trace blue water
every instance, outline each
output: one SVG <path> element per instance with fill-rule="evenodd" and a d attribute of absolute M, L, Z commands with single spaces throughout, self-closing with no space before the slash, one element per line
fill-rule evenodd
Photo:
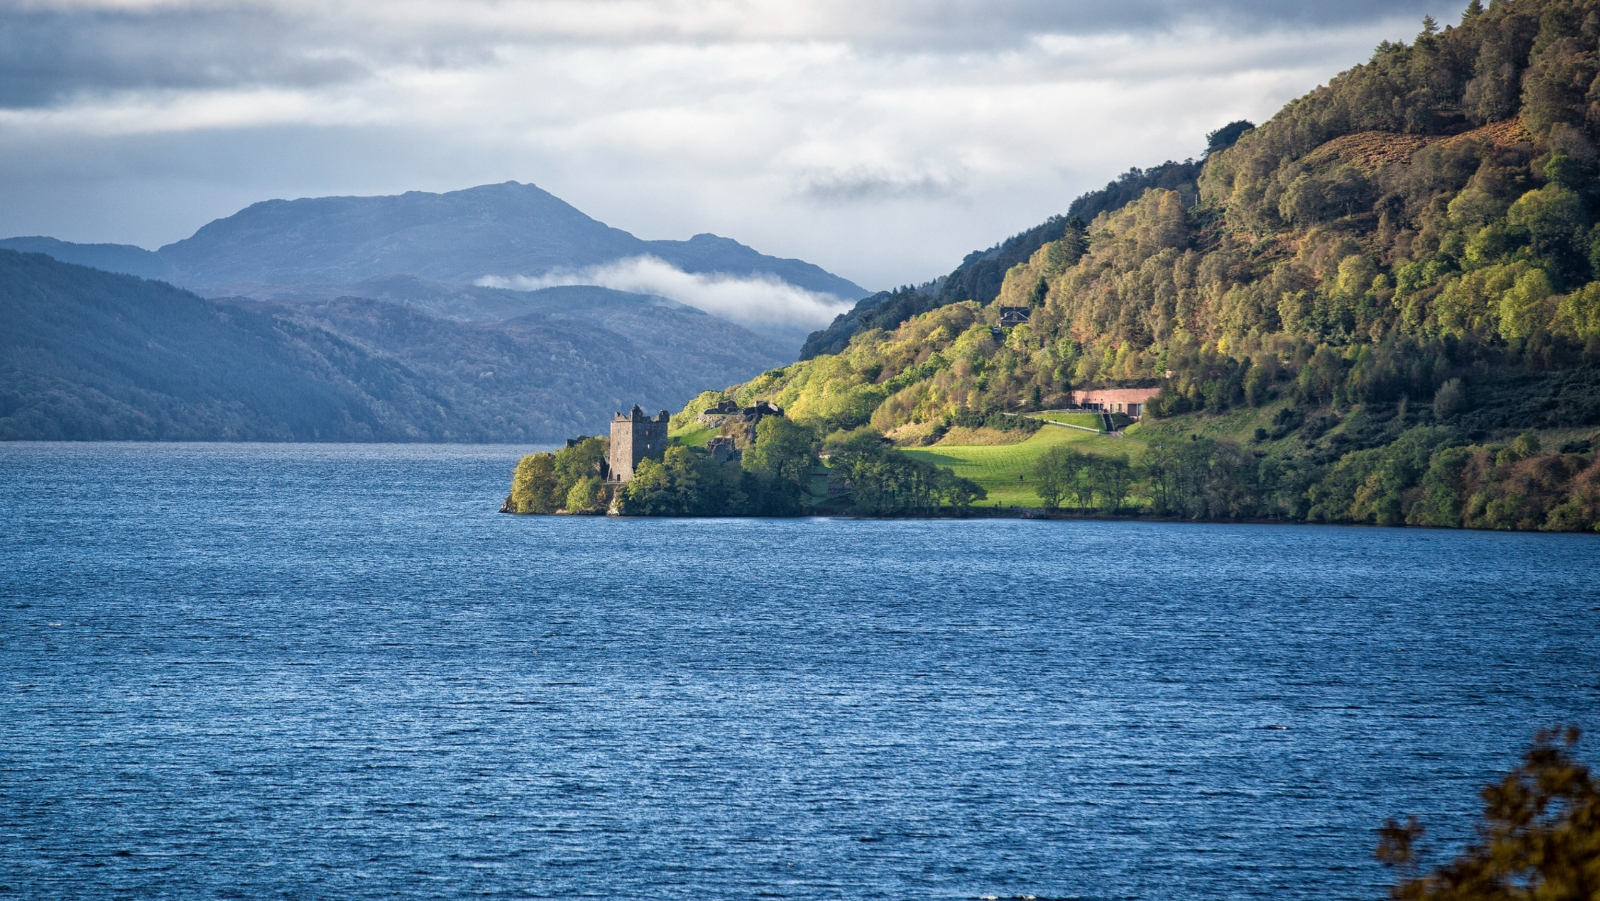
<path fill-rule="evenodd" d="M 1468 834 L 1478 786 L 1511 766 L 1536 727 L 1566 721 L 1600 729 L 1600 537 L 1340 528 L 1009 521 L 641 521 L 496 515 L 518 448 L 0 445 L 0 893 L 29 898 L 462 898 L 470 896 L 644 898 L 1377 898 L 1388 877 L 1370 853 L 1384 817 L 1419 813 L 1445 845 Z"/>

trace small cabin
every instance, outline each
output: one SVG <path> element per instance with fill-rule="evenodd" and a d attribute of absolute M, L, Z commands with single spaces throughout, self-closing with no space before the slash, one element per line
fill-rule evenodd
<path fill-rule="evenodd" d="M 1029 307 L 1002 306 L 1000 313 L 1000 327 L 1009 328 L 1027 324 L 1030 320 L 1030 312 Z"/>
<path fill-rule="evenodd" d="M 1141 418 L 1144 409 L 1150 398 L 1159 393 L 1160 388 L 1141 388 L 1137 389 L 1100 389 L 1080 390 L 1072 393 L 1071 405 L 1079 409 L 1097 412 L 1122 413 L 1136 420 Z"/>

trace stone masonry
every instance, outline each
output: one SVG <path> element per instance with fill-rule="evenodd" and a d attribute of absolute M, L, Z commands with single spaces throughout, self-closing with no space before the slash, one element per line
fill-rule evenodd
<path fill-rule="evenodd" d="M 663 458 L 668 445 L 669 413 L 662 409 L 654 419 L 649 419 L 636 403 L 628 414 L 616 413 L 611 424 L 609 463 L 609 480 L 615 482 L 627 482 L 631 480 L 640 461 L 647 458 L 659 461 Z"/>

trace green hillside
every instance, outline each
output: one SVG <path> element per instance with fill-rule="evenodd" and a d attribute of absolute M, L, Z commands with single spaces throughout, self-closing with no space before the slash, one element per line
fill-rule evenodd
<path fill-rule="evenodd" d="M 1135 462 L 1142 456 L 1145 446 L 1142 442 L 1097 436 L 1088 432 L 1063 428 L 1043 428 L 1025 441 L 1015 444 L 991 446 L 941 445 L 929 448 L 905 449 L 903 453 L 937 466 L 951 468 L 957 476 L 972 480 L 987 491 L 985 506 L 1041 507 L 1041 500 L 1036 491 L 1038 479 L 1034 471 L 1046 451 L 1054 447 L 1067 447 L 1085 453 L 1111 457 L 1124 456 Z"/>
<path fill-rule="evenodd" d="M 1048 239 L 1006 272 L 1000 289 L 923 309 L 908 301 L 878 317 L 862 315 L 845 342 L 835 329 L 828 352 L 750 381 L 736 391 L 740 403 L 771 399 L 822 435 L 864 427 L 907 441 L 964 418 L 1060 408 L 1075 388 L 1160 386 L 1134 436 L 1151 441 L 1134 495 L 1155 513 L 1202 518 L 1267 518 L 1511 528 L 1588 529 L 1600 521 L 1600 468 L 1593 451 L 1600 425 L 1600 228 L 1600 0 L 1507 0 L 1468 7 L 1459 23 L 1440 28 L 1429 19 L 1411 43 L 1385 41 L 1371 57 L 1204 157 L 1193 192 L 1153 187 L 1126 205 L 1109 204 L 1092 221 L 1056 220 L 1028 234 Z M 1029 323 L 1000 331 L 999 306 L 1028 307 Z M 967 468 L 1000 449 L 971 448 Z"/>

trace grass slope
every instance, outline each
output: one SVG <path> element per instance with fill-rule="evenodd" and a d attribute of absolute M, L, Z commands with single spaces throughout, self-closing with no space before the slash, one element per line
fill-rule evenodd
<path fill-rule="evenodd" d="M 1145 418 L 1124 430 L 1125 435 L 1148 444 L 1164 441 L 1185 440 L 1191 435 L 1220 440 L 1227 440 L 1243 445 L 1252 445 L 1256 428 L 1271 428 L 1274 415 L 1291 404 L 1286 400 L 1277 400 L 1257 408 L 1246 407 L 1230 409 L 1221 413 L 1190 413 L 1163 419 Z M 1277 446 L 1282 441 L 1261 446 L 1268 448 Z"/>
<path fill-rule="evenodd" d="M 1094 413 L 1054 412 L 1045 412 L 1034 417 L 1044 421 L 1091 429 L 1104 433 L 1104 421 L 1100 414 Z"/>
<path fill-rule="evenodd" d="M 1039 458 L 1052 447 L 1066 445 L 1079 452 L 1112 456 L 1124 456 L 1134 462 L 1142 455 L 1145 446 L 1139 442 L 1099 436 L 1075 429 L 1043 428 L 1028 440 L 1016 444 L 983 446 L 938 446 L 933 448 L 907 449 L 902 452 L 937 465 L 951 467 L 957 475 L 974 480 L 988 492 L 988 499 L 981 506 L 1007 506 L 1040 507 L 1041 503 L 1035 491 L 1036 483 L 1031 471 Z"/>
<path fill-rule="evenodd" d="M 716 436 L 719 432 L 718 428 L 714 426 L 692 423 L 693 427 L 669 432 L 669 438 L 681 445 L 693 447 L 705 448 L 711 438 Z"/>

